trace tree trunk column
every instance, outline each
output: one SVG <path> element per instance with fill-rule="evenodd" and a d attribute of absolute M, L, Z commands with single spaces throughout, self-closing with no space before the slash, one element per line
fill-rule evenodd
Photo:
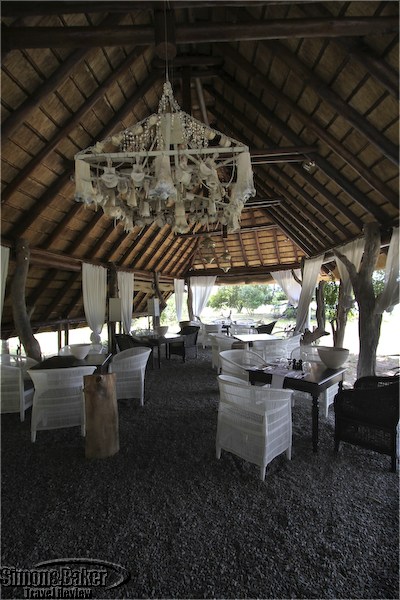
<path fill-rule="evenodd" d="M 119 451 L 119 433 L 118 410 L 116 395 L 115 374 L 111 373 L 109 374 L 100 374 L 88 375 L 84 377 L 84 386 L 86 426 L 85 454 L 86 458 L 106 458 L 111 456 Z"/>

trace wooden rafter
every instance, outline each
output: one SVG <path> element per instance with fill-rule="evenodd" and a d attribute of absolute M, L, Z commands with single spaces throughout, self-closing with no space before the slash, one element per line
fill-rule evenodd
<path fill-rule="evenodd" d="M 387 216 L 376 204 L 371 201 L 353 184 L 348 180 L 324 158 L 320 155 L 310 155 L 311 160 L 318 161 L 317 166 L 324 171 L 326 175 L 342 188 L 345 193 L 377 219 L 381 223 L 385 223 Z M 272 124 L 279 130 L 281 134 L 293 144 L 299 145 L 303 142 L 292 130 L 271 111 L 259 99 L 237 83 L 228 75 L 222 75 L 223 81 L 233 89 L 235 93 L 241 97 L 245 102 L 251 105 L 264 116 Z"/>
<path fill-rule="evenodd" d="M 297 116 L 305 126 L 317 136 L 317 138 L 327 144 L 342 160 L 348 164 L 374 189 L 386 200 L 397 207 L 398 203 L 397 195 L 380 180 L 346 147 L 318 123 L 317 118 L 308 114 L 287 96 L 284 92 L 279 89 L 270 81 L 268 81 L 268 95 L 272 95 L 278 102 L 286 105 L 292 114 Z M 232 61 L 235 66 L 240 68 L 258 82 L 264 86 L 265 82 L 265 75 L 261 72 L 241 54 L 231 46 L 222 44 L 217 46 L 224 57 Z"/>

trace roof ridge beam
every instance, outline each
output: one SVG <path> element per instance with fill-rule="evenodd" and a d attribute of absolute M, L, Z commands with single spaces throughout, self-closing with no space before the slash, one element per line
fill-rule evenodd
<path fill-rule="evenodd" d="M 176 26 L 176 44 L 240 41 L 274 40 L 289 38 L 326 38 L 348 36 L 363 36 L 398 32 L 398 21 L 392 17 L 350 17 L 346 18 L 331 18 L 279 19 L 263 21 L 233 23 L 207 22 Z M 105 26 L 35 27 L 2 27 L 2 43 L 5 51 L 26 48 L 42 48 L 55 47 L 122 46 L 155 44 L 153 26 L 125 25 L 117 28 Z"/>

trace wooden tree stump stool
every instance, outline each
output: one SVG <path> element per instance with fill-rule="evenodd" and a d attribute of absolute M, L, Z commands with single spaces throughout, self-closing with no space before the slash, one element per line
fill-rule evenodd
<path fill-rule="evenodd" d="M 89 375 L 84 377 L 84 389 L 86 421 L 86 433 L 85 454 L 86 458 L 106 458 L 111 456 L 119 451 L 119 433 L 118 408 L 116 394 L 115 373 L 108 374 L 97 374 Z"/>

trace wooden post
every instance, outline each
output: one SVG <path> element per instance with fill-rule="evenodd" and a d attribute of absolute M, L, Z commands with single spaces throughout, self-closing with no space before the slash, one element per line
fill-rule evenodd
<path fill-rule="evenodd" d="M 119 431 L 117 399 L 116 398 L 115 373 L 107 374 L 96 374 L 84 376 L 84 389 L 86 421 L 86 430 L 85 453 L 86 458 L 106 458 L 111 456 L 119 451 Z"/>

